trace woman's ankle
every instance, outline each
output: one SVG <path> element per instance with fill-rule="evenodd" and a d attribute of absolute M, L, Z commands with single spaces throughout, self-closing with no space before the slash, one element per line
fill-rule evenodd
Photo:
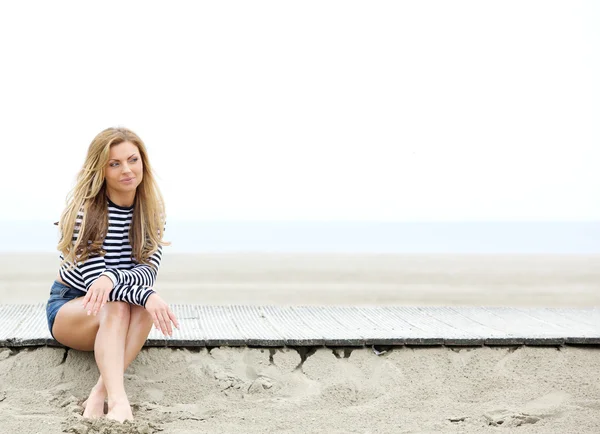
<path fill-rule="evenodd" d="M 115 407 L 116 406 L 121 406 L 125 405 L 130 406 L 130 404 L 127 396 L 124 394 L 125 395 L 120 395 L 113 397 L 109 397 L 108 400 L 108 406 L 109 410 Z"/>
<path fill-rule="evenodd" d="M 107 394 L 107 392 L 103 383 L 100 379 L 93 387 L 92 389 L 92 393 L 99 394 L 106 396 Z"/>

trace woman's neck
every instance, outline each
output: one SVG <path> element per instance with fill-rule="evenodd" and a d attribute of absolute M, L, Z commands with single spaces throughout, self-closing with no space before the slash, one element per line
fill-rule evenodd
<path fill-rule="evenodd" d="M 107 195 L 111 202 L 119 206 L 124 207 L 129 207 L 133 206 L 135 199 L 135 192 L 132 194 L 119 194 L 107 192 Z"/>

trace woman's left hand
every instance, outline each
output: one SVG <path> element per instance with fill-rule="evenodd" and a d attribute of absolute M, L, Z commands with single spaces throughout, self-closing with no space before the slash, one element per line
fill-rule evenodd
<path fill-rule="evenodd" d="M 82 302 L 83 309 L 88 309 L 87 313 L 89 316 L 92 312 L 95 317 L 98 312 L 107 302 L 110 292 L 114 286 L 112 280 L 104 275 L 97 278 L 88 290 Z"/>

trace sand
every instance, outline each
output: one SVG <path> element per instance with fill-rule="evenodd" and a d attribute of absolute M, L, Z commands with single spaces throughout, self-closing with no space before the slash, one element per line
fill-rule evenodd
<path fill-rule="evenodd" d="M 92 353 L 46 347 L 31 349 L 0 348 L 0 433 L 194 433 L 198 432 L 287 433 L 479 433 L 483 432 L 600 433 L 600 348 L 564 346 L 558 347 L 386 348 L 209 348 L 187 349 L 145 348 L 125 373 L 125 384 L 137 420 L 124 424 L 82 419 L 81 404 L 99 375 Z M 156 287 L 169 302 L 215 304 L 471 305 L 552 306 L 584 307 L 600 305 L 600 257 L 491 257 L 340 255 L 166 255 Z M 28 303 L 44 301 L 56 272 L 54 255 L 0 255 L 0 293 L 3 303 Z M 23 272 L 34 263 L 36 272 Z"/>
<path fill-rule="evenodd" d="M 96 433 L 140 432 L 191 433 L 197 432 L 258 433 L 278 432 L 289 433 L 323 432 L 332 433 L 416 433 L 459 432 L 472 433 L 510 431 L 518 426 L 520 432 L 565 433 L 600 433 L 600 350 L 573 347 L 551 348 L 414 348 L 400 347 L 379 355 L 367 348 L 348 351 L 319 348 L 302 363 L 299 353 L 293 349 L 216 348 L 193 351 L 182 349 L 144 349 L 126 373 L 125 380 L 136 421 L 123 425 L 82 419 L 79 405 L 93 384 L 97 370 L 92 354 L 53 348 L 13 351 L 5 349 L 0 354 L 0 399 L 1 431 L 9 433 Z"/>
<path fill-rule="evenodd" d="M 281 305 L 429 305 L 586 307 L 600 305 L 600 256 L 517 256 L 389 255 L 277 254 L 212 254 L 192 255 L 170 254 L 167 247 L 155 289 L 170 303 Z M 50 254 L 0 254 L 0 296 L 3 303 L 35 303 L 46 300 L 59 263 L 56 255 Z"/>

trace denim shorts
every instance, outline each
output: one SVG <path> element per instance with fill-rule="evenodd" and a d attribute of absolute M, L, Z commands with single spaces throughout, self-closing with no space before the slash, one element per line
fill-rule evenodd
<path fill-rule="evenodd" d="M 55 280 L 50 290 L 50 296 L 47 303 L 46 308 L 48 326 L 53 339 L 52 329 L 57 313 L 62 306 L 69 301 L 78 297 L 82 297 L 86 295 L 85 292 L 65 285 Z"/>

